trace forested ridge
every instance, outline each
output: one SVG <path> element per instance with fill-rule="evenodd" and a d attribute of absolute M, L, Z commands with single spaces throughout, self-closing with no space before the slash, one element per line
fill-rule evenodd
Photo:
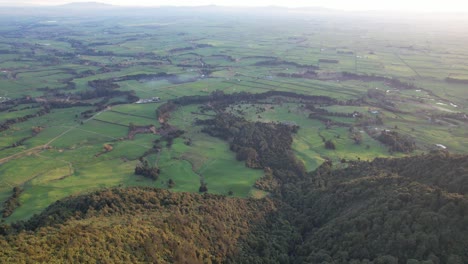
<path fill-rule="evenodd" d="M 261 200 L 237 199 L 207 194 L 203 195 L 184 193 L 174 193 L 164 190 L 149 188 L 129 188 L 105 190 L 56 202 L 42 213 L 26 222 L 21 222 L 11 226 L 3 226 L 0 238 L 0 260 L 4 263 L 19 263 L 27 261 L 34 263 L 86 263 L 90 262 L 113 263 L 219 263 L 233 258 L 238 250 L 238 243 L 244 239 L 254 223 L 263 223 L 267 221 L 267 214 L 275 210 L 275 205 L 268 199 Z"/>
<path fill-rule="evenodd" d="M 110 189 L 57 201 L 42 213 L 25 222 L 2 226 L 0 254 L 2 261 L 13 262 L 31 261 L 36 262 L 66 261 L 83 262 L 89 261 L 114 262 L 193 263 L 466 263 L 468 259 L 468 201 L 466 194 L 468 175 L 468 156 L 436 152 L 431 154 L 397 159 L 378 158 L 370 162 L 350 161 L 346 169 L 333 169 L 331 162 L 326 162 L 315 171 L 282 184 L 280 192 L 272 197 L 259 200 L 232 198 L 207 194 L 172 193 L 168 191 L 150 188 Z"/>
<path fill-rule="evenodd" d="M 377 263 L 442 263 L 466 263 L 468 259 L 468 227 L 468 200 L 465 194 L 465 189 L 468 183 L 468 157 L 441 152 L 428 155 L 397 159 L 377 159 L 371 162 L 352 163 L 346 170 L 330 170 L 329 164 L 325 163 L 306 180 L 297 185 L 289 185 L 285 199 L 299 212 L 293 224 L 301 231 L 303 241 L 296 249 L 295 263 L 321 263 L 325 262 L 344 263 L 366 263 L 370 261 Z"/>

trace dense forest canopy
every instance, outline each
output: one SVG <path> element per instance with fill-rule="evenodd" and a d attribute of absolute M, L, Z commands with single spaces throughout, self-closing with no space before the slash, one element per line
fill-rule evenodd
<path fill-rule="evenodd" d="M 467 249 L 468 201 L 463 188 L 468 180 L 468 160 L 466 156 L 438 152 L 432 154 L 400 159 L 376 159 L 371 162 L 351 162 L 346 169 L 333 170 L 330 163 L 325 163 L 315 171 L 302 178 L 296 178 L 281 186 L 281 192 L 270 198 L 259 200 L 232 198 L 206 194 L 172 193 L 164 190 L 148 188 L 112 189 L 58 201 L 42 213 L 25 222 L 2 227 L 1 252 L 5 259 L 14 262 L 21 260 L 40 261 L 55 259 L 67 259 L 71 261 L 154 261 L 162 263 L 222 263 L 458 263 L 465 263 L 468 259 Z"/>

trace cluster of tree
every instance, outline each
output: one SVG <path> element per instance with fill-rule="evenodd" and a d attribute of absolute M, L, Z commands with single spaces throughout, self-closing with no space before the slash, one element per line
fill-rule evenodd
<path fill-rule="evenodd" d="M 263 93 L 254 94 L 246 92 L 242 92 L 230 94 L 225 94 L 223 91 L 217 90 L 206 96 L 199 95 L 193 96 L 187 96 L 181 97 L 171 101 L 172 102 L 179 105 L 204 104 L 209 103 L 215 108 L 221 110 L 227 106 L 234 103 L 245 102 L 249 102 L 253 103 L 273 97 L 285 97 L 292 98 L 305 101 L 312 103 L 324 105 L 334 105 L 340 103 L 336 99 L 326 96 L 319 96 L 299 94 L 293 92 L 279 91 L 270 91 Z"/>
<path fill-rule="evenodd" d="M 374 103 L 370 102 L 369 105 L 374 107 L 383 109 L 393 113 L 407 114 L 408 112 L 403 111 L 398 108 L 392 101 L 386 100 L 380 100 L 376 103 Z"/>
<path fill-rule="evenodd" d="M 17 186 L 13 188 L 13 192 L 11 196 L 4 202 L 3 207 L 2 213 L 2 217 L 5 218 L 9 217 L 14 211 L 16 208 L 20 206 L 20 202 L 19 199 L 20 195 L 23 191 L 23 189 Z"/>
<path fill-rule="evenodd" d="M 458 122 L 454 121 L 455 120 L 464 122 L 468 122 L 468 115 L 462 112 L 459 112 L 455 113 L 432 113 L 431 118 L 432 120 L 440 118 L 447 122 L 451 123 L 455 125 L 458 125 Z M 452 119 L 454 120 L 449 120 Z"/>
<path fill-rule="evenodd" d="M 49 86 L 38 88 L 36 90 L 44 92 L 44 96 L 47 97 L 51 97 L 60 98 L 58 97 L 66 98 L 73 95 L 70 93 L 66 93 L 63 91 L 74 90 L 76 89 L 76 84 L 73 82 L 74 78 L 67 78 L 59 81 L 64 84 L 65 84 L 65 86 L 60 88 L 50 88 Z M 78 74 L 73 70 L 68 70 L 70 71 L 65 71 L 65 73 L 76 76 L 78 76 Z"/>
<path fill-rule="evenodd" d="M 169 179 L 167 185 L 168 188 L 170 189 L 174 187 L 175 185 L 175 181 L 173 179 Z"/>
<path fill-rule="evenodd" d="M 0 104 L 0 111 L 5 111 L 11 109 L 12 107 L 16 107 L 22 104 L 32 104 L 36 103 L 34 98 L 33 98 L 29 96 L 22 96 L 24 97 L 12 99 L 8 98 L 8 100 L 4 101 Z"/>
<path fill-rule="evenodd" d="M 365 116 L 359 119 L 358 120 L 356 123 L 357 126 L 360 126 L 369 129 L 368 127 L 374 125 L 378 125 L 380 126 L 384 124 L 382 116 L 379 114 L 378 114 L 374 116 Z M 371 131 L 367 131 L 370 133 L 368 134 L 372 134 Z"/>
<path fill-rule="evenodd" d="M 188 47 L 176 48 L 169 50 L 170 53 L 174 53 L 178 52 L 189 51 L 194 50 L 198 48 L 204 48 L 213 47 L 212 45 L 208 44 L 195 44 L 195 45 Z"/>
<path fill-rule="evenodd" d="M 312 78 L 314 79 L 318 76 L 317 72 L 316 72 L 312 70 L 307 70 L 307 71 L 299 73 L 278 73 L 277 75 L 278 77 L 295 78 Z"/>
<path fill-rule="evenodd" d="M 404 82 L 396 78 L 392 77 L 392 78 L 381 76 L 380 76 L 373 74 L 360 74 L 348 72 L 342 72 L 342 80 L 358 80 L 366 82 L 384 82 L 389 86 L 396 89 L 423 89 L 418 87 L 412 83 Z"/>
<path fill-rule="evenodd" d="M 336 148 L 335 143 L 331 140 L 326 140 L 324 143 L 324 147 L 327 149 L 331 150 L 335 150 Z"/>
<path fill-rule="evenodd" d="M 245 161 L 246 166 L 250 168 L 257 169 L 263 168 L 261 164 L 259 162 L 259 157 L 258 153 L 254 148 L 250 147 L 241 147 L 243 148 L 239 148 L 236 154 L 236 159 L 239 161 Z"/>
<path fill-rule="evenodd" d="M 393 131 L 383 130 L 380 134 L 376 139 L 378 140 L 389 147 L 389 151 L 394 152 L 398 152 L 409 153 L 415 150 L 416 149 L 416 145 L 414 141 L 410 137 L 406 136 L 403 135 L 395 131 Z"/>
<path fill-rule="evenodd" d="M 79 107 L 88 106 L 92 106 L 92 104 L 83 102 L 68 102 L 64 100 L 65 101 L 53 101 L 47 102 L 47 105 L 52 109 L 59 109 L 68 108 Z"/>
<path fill-rule="evenodd" d="M 111 90 L 120 88 L 120 86 L 112 81 L 113 80 L 103 79 L 98 79 L 96 80 L 88 81 L 88 85 L 93 88 L 97 90 Z"/>
<path fill-rule="evenodd" d="M 248 102 L 255 103 L 262 100 L 273 97 L 287 97 L 323 105 L 330 105 L 337 104 L 338 100 L 325 96 L 315 96 L 299 94 L 293 92 L 277 91 L 269 91 L 264 93 L 254 94 L 243 92 L 229 94 L 225 94 L 223 91 L 217 90 L 206 96 L 199 95 L 179 97 L 179 98 L 172 100 L 167 103 L 160 105 L 156 110 L 156 116 L 163 124 L 169 117 L 171 112 L 176 110 L 179 105 L 186 106 L 184 105 L 199 104 L 205 105 L 203 111 L 208 108 L 220 112 L 222 111 L 231 104 L 242 102 Z"/>
<path fill-rule="evenodd" d="M 202 77 L 210 77 L 213 72 L 215 72 L 215 70 L 216 66 L 209 65 L 209 64 L 204 63 L 201 65 L 203 65 L 201 69 L 199 71 L 200 75 L 202 75 Z"/>
<path fill-rule="evenodd" d="M 157 166 L 153 166 L 149 165 L 149 162 L 145 159 L 140 159 L 139 165 L 138 163 L 136 166 L 134 172 L 135 175 L 138 175 L 143 176 L 149 178 L 153 180 L 157 180 L 159 178 L 160 170 Z"/>
<path fill-rule="evenodd" d="M 377 167 L 390 168 L 390 171 L 404 177 L 409 178 L 435 188 L 435 187 L 440 188 L 449 193 L 458 193 L 464 195 L 468 194 L 468 161 L 467 156 L 452 154 L 446 151 L 436 150 L 427 155 L 421 155 L 396 159 L 377 158 L 371 162 L 372 166 Z"/>
<path fill-rule="evenodd" d="M 133 80 L 144 82 L 154 81 L 161 80 L 176 81 L 177 77 L 177 75 L 173 74 L 169 74 L 165 72 L 159 72 L 161 73 L 151 74 L 139 74 L 127 75 L 119 77 L 112 78 L 107 81 L 118 82 Z"/>
<path fill-rule="evenodd" d="M 343 51 L 339 50 L 338 52 L 337 50 L 337 54 L 354 55 L 354 52 L 350 51 Z"/>
<path fill-rule="evenodd" d="M 236 60 L 235 58 L 229 55 L 219 54 L 213 54 L 215 55 L 211 55 L 211 57 L 217 58 L 219 57 L 224 59 L 230 62 L 235 62 Z"/>
<path fill-rule="evenodd" d="M 15 54 L 15 52 L 13 51 L 2 49 L 1 51 L 0 49 L 0 54 L 4 55 L 5 54 Z"/>
<path fill-rule="evenodd" d="M 278 57 L 272 56 L 255 55 L 251 56 L 246 56 L 241 58 L 241 60 L 248 59 L 257 59 L 274 60 L 278 60 Z"/>
<path fill-rule="evenodd" d="M 136 134 L 147 134 L 151 133 L 153 134 L 157 134 L 157 130 L 155 126 L 151 124 L 152 125 L 138 126 L 131 122 L 130 124 L 129 122 L 127 137 L 128 139 L 133 140 Z"/>
<path fill-rule="evenodd" d="M 446 82 L 451 83 L 464 84 L 468 84 L 468 79 L 460 79 L 451 77 L 447 77 L 445 80 Z"/>
<path fill-rule="evenodd" d="M 291 66 L 299 68 L 306 68 L 312 70 L 317 70 L 320 68 L 315 65 L 305 65 L 294 62 L 287 61 L 281 60 L 275 58 L 271 60 L 262 61 L 255 63 L 254 66 Z M 265 57 L 268 58 L 270 57 Z"/>
<path fill-rule="evenodd" d="M 359 131 L 354 131 L 354 129 L 352 128 L 350 128 L 350 138 L 356 143 L 354 144 L 360 145 L 362 142 L 362 133 Z"/>
<path fill-rule="evenodd" d="M 305 167 L 295 156 L 291 148 L 293 139 L 292 134 L 297 132 L 299 128 L 298 126 L 274 123 L 250 122 L 242 118 L 230 114 L 222 113 L 217 115 L 215 119 L 201 120 L 197 121 L 197 125 L 204 125 L 202 131 L 212 136 L 221 138 L 230 142 L 230 149 L 235 152 L 238 159 L 246 161 L 246 166 L 253 168 L 268 168 L 272 169 L 274 174 L 282 181 L 287 182 L 290 177 L 302 177 L 305 173 Z"/>
<path fill-rule="evenodd" d="M 273 171 L 271 168 L 267 167 L 265 168 L 264 169 L 264 176 L 256 181 L 254 186 L 259 189 L 262 190 L 269 192 L 269 193 L 273 193 L 277 192 L 280 188 L 281 182 L 273 175 Z"/>
<path fill-rule="evenodd" d="M 325 262 L 346 263 L 464 263 L 468 261 L 466 250 L 468 203 L 467 197 L 460 195 L 467 190 L 455 186 L 465 183 L 468 178 L 466 156 L 450 155 L 442 153 L 398 159 L 377 159 L 372 162 L 354 162 L 346 169 L 332 171 L 330 163 L 326 163 L 309 177 L 293 186 L 286 187 L 284 200 L 289 202 L 300 212 L 292 223 L 299 228 L 303 241 L 294 249 L 295 263 L 321 263 Z M 446 178 L 446 174 L 452 175 Z"/>
<path fill-rule="evenodd" d="M 20 222 L 12 226 L 3 226 L 1 230 L 5 235 L 0 237 L 0 258 L 1 262 L 19 263 L 28 261 L 38 263 L 62 262 L 149 263 L 236 263 L 236 256 L 239 251 L 239 244 L 245 241 L 250 230 L 259 225 L 264 225 L 268 214 L 276 209 L 274 203 L 270 200 L 239 199 L 207 194 L 174 193 L 169 191 L 150 188 L 128 188 L 103 190 L 81 196 L 68 198 L 54 203 L 42 213 L 25 222 Z"/>
<path fill-rule="evenodd" d="M 97 56 L 112 56 L 116 55 L 113 52 L 109 51 L 98 51 L 89 47 L 94 47 L 91 45 L 89 45 L 81 41 L 76 39 L 66 38 L 60 38 L 57 40 L 68 42 L 71 46 L 71 47 L 75 49 L 75 53 L 82 54 L 80 55 Z"/>
<path fill-rule="evenodd" d="M 199 191 L 200 193 L 204 193 L 208 192 L 208 190 L 207 183 L 203 181 L 202 180 L 200 184 Z"/>
<path fill-rule="evenodd" d="M 116 90 L 121 87 L 111 80 L 94 80 L 88 82 L 88 85 L 93 88 L 77 94 L 81 100 L 86 100 L 98 98 L 104 98 L 104 101 L 99 102 L 94 104 L 99 108 L 104 109 L 106 105 L 109 99 L 109 98 L 120 97 L 126 97 L 126 100 L 122 102 L 112 102 L 113 105 L 125 103 L 132 103 L 138 101 L 139 99 L 134 93 L 133 91 L 122 91 Z M 81 103 L 69 103 L 63 102 L 62 104 L 76 106 Z M 87 105 L 86 103 L 82 103 L 80 104 Z"/>
<path fill-rule="evenodd" d="M 5 149 L 15 148 L 19 146 L 22 146 L 26 141 L 30 139 L 34 136 L 36 136 L 34 135 L 32 136 L 30 136 L 22 138 L 19 140 L 15 142 L 10 145 L 5 146 L 0 148 L 0 151 L 7 150 Z"/>
<path fill-rule="evenodd" d="M 340 62 L 339 60 L 333 59 L 319 59 L 319 62 L 322 63 L 332 63 L 336 64 Z"/>
<path fill-rule="evenodd" d="M 31 130 L 32 134 L 31 136 L 24 137 L 8 146 L 1 147 L 0 150 L 1 151 L 12 148 L 15 148 L 24 144 L 25 142 L 33 137 L 38 135 L 44 128 L 40 126 L 33 126 Z"/>
<path fill-rule="evenodd" d="M 34 114 L 30 114 L 20 117 L 8 119 L 1 123 L 0 124 L 0 132 L 7 130 L 13 125 L 19 123 L 25 122 L 30 119 L 36 117 L 42 116 L 50 112 L 50 108 L 48 106 L 44 106 L 41 110 L 38 111 Z"/>
<path fill-rule="evenodd" d="M 398 108 L 392 101 L 386 99 L 386 93 L 384 90 L 376 89 L 368 89 L 367 94 L 367 96 L 371 99 L 375 99 L 378 101 L 376 102 L 368 102 L 368 105 L 379 108 L 387 110 L 394 113 L 406 113 Z"/>
<path fill-rule="evenodd" d="M 372 99 L 374 99 L 383 100 L 386 96 L 386 92 L 384 90 L 378 89 L 368 89 L 367 94 L 368 97 Z"/>
<path fill-rule="evenodd" d="M 161 137 L 158 139 L 154 140 L 153 144 L 154 143 L 152 148 L 147 150 L 141 155 L 139 159 L 142 160 L 146 157 L 150 155 L 159 153 L 163 147 L 162 143 L 166 142 L 165 147 L 170 148 L 172 147 L 173 141 L 177 138 L 181 137 L 185 132 L 167 124 L 168 123 L 164 123 L 161 128 L 158 129 L 158 133 Z"/>
<path fill-rule="evenodd" d="M 350 127 L 353 125 L 350 123 L 341 122 L 337 121 L 333 121 L 332 119 L 326 117 L 319 113 L 315 112 L 309 114 L 308 118 L 318 120 L 325 124 L 327 129 L 331 127 L 332 126 L 346 127 Z"/>
<path fill-rule="evenodd" d="M 168 128 L 167 132 L 164 130 L 167 128 L 164 128 L 165 127 L 164 125 L 161 133 L 160 131 L 161 137 L 162 138 L 155 140 L 155 145 L 159 145 L 159 143 L 164 142 L 166 142 L 166 147 L 170 148 L 172 145 L 174 140 L 177 138 L 181 137 L 185 132 L 184 130 L 176 129 L 173 127 Z"/>
<path fill-rule="evenodd" d="M 94 80 L 88 82 L 88 85 L 93 88 L 85 91 L 79 94 L 81 99 L 85 100 L 103 97 L 113 97 L 120 96 L 123 92 L 115 90 L 121 87 L 117 84 L 111 81 L 107 80 Z"/>
<path fill-rule="evenodd" d="M 104 41 L 100 41 L 102 42 L 97 42 L 89 43 L 88 46 L 91 47 L 101 46 L 108 45 L 112 45 L 111 43 Z"/>
<path fill-rule="evenodd" d="M 83 118 L 88 118 L 92 117 L 93 113 L 97 112 L 96 111 L 91 109 L 90 110 L 86 110 L 80 113 L 80 116 Z"/>
<path fill-rule="evenodd" d="M 166 122 L 166 120 L 170 117 L 170 113 L 176 110 L 177 109 L 177 105 L 174 103 L 170 101 L 170 102 L 160 105 L 156 110 L 156 118 L 162 123 Z"/>
<path fill-rule="evenodd" d="M 95 157 L 98 157 L 104 154 L 112 151 L 113 150 L 113 146 L 110 144 L 105 144 L 104 143 L 103 148 L 99 153 L 95 154 Z"/>

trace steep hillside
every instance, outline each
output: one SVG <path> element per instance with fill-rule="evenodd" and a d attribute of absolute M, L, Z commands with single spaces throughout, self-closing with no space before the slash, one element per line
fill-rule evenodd
<path fill-rule="evenodd" d="M 218 263 L 229 258 L 238 251 L 237 245 L 244 238 L 254 224 L 265 222 L 267 214 L 276 209 L 270 200 L 257 200 L 235 199 L 206 194 L 202 195 L 178 193 L 148 188 L 130 188 L 106 190 L 83 196 L 69 198 L 58 202 L 49 207 L 45 212 L 25 223 L 20 223 L 9 229 L 3 229 L 3 233 L 11 233 L 0 238 L 0 262 L 17 263 L 28 261 L 36 263 L 70 262 L 135 263 L 141 262 L 164 263 Z"/>
<path fill-rule="evenodd" d="M 347 169 L 334 171 L 330 170 L 329 164 L 324 164 L 308 179 L 288 188 L 286 200 L 299 212 L 294 223 L 302 235 L 303 242 L 296 247 L 294 261 L 298 263 L 319 263 L 326 262 L 341 263 L 374 261 L 376 263 L 419 263 L 415 260 L 427 263 L 468 263 L 468 257 L 468 227 L 468 198 L 465 194 L 468 187 L 468 157 L 441 153 L 435 154 L 398 159 L 377 159 L 372 162 L 351 163 Z"/>
<path fill-rule="evenodd" d="M 328 161 L 309 175 L 297 178 L 280 186 L 277 197 L 260 200 L 250 200 L 211 195 L 186 194 L 148 188 L 111 189 L 58 201 L 41 214 L 28 221 L 2 227 L 0 259 L 7 262 L 49 262 L 58 261 L 83 262 L 221 263 L 450 263 L 468 263 L 468 198 L 465 193 L 468 174 L 467 157 L 440 152 L 427 155 L 396 159 L 377 159 L 371 162 L 348 162 L 346 169 L 334 169 Z"/>

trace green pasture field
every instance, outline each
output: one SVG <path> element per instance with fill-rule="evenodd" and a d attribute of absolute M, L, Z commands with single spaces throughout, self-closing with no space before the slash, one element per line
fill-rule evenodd
<path fill-rule="evenodd" d="M 428 120 L 426 116 L 401 115 L 397 116 L 390 113 L 385 113 L 385 124 L 386 128 L 397 131 L 399 133 L 409 136 L 414 140 L 421 151 L 429 151 L 436 148 L 435 144 L 441 144 L 447 147 L 450 151 L 463 153 L 468 146 L 466 139 L 468 135 L 465 125 L 436 124 Z"/>
<path fill-rule="evenodd" d="M 1 96 L 12 98 L 12 99 L 19 98 L 26 96 L 40 96 L 44 93 L 34 89 L 32 86 L 22 84 L 18 82 L 12 80 L 6 79 L 1 79 L 0 77 L 0 85 L 2 88 L 0 91 Z"/>
<path fill-rule="evenodd" d="M 76 128 L 76 130 L 86 131 L 90 133 L 94 133 L 100 135 L 104 135 L 110 138 L 119 138 L 126 137 L 128 133 L 128 128 L 123 126 L 119 126 L 102 122 L 94 120 L 90 120 Z"/>
<path fill-rule="evenodd" d="M 310 95 L 316 95 L 329 96 L 337 99 L 344 100 L 355 98 L 362 93 L 357 92 L 353 89 L 348 89 L 344 87 L 340 82 L 330 82 L 314 80 L 308 80 L 299 79 L 301 80 L 290 79 L 286 79 L 284 78 L 277 81 L 282 84 L 279 90 L 288 91 Z"/>
<path fill-rule="evenodd" d="M 162 92 L 161 98 L 162 100 L 173 99 L 178 97 L 196 95 L 202 94 L 207 95 L 216 90 L 223 90 L 229 86 L 229 85 L 214 79 L 200 79 L 194 82 L 193 82 L 176 85 L 169 85 L 171 86 L 161 87 L 158 91 Z M 168 96 L 169 98 L 165 97 Z"/>
<path fill-rule="evenodd" d="M 137 114 L 142 117 L 149 118 L 156 120 L 156 115 L 155 111 L 159 104 L 127 104 L 123 105 L 120 105 L 112 107 L 112 110 L 115 111 L 123 113 L 132 114 Z"/>
<path fill-rule="evenodd" d="M 12 119 L 25 116 L 31 114 L 35 114 L 40 109 L 36 108 L 31 108 L 33 109 L 26 109 L 12 112 L 2 113 L 2 115 L 0 117 L 0 122 L 3 122 L 7 120 L 8 119 Z"/>
<path fill-rule="evenodd" d="M 464 153 L 468 152 L 468 123 L 448 114 L 467 113 L 467 98 L 466 85 L 445 82 L 446 77 L 468 79 L 468 51 L 465 45 L 466 37 L 452 27 L 445 28 L 421 23 L 408 27 L 404 21 L 374 21 L 378 18 L 364 18 L 350 23 L 350 18 L 329 17 L 324 14 L 314 17 L 297 14 L 277 17 L 246 15 L 240 18 L 235 15 L 222 15 L 187 17 L 183 15 L 165 14 L 151 17 L 113 17 L 93 18 L 63 17 L 51 19 L 59 21 L 50 26 L 45 17 L 28 17 L 0 18 L 0 96 L 15 99 L 29 97 L 42 99 L 41 103 L 0 104 L 0 124 L 7 120 L 35 113 L 42 108 L 24 109 L 28 106 L 48 106 L 48 100 L 65 99 L 93 89 L 87 82 L 95 80 L 109 80 L 130 75 L 166 73 L 176 75 L 180 84 L 163 79 L 148 81 L 118 81 L 119 91 L 131 92 L 140 99 L 160 97 L 162 102 L 146 104 L 123 103 L 127 96 L 110 96 L 108 103 L 121 103 L 99 112 L 97 106 L 54 108 L 48 114 L 11 125 L 0 132 L 0 208 L 16 185 L 25 189 L 20 198 L 21 205 L 6 222 L 27 219 L 58 199 L 102 188 L 121 186 L 149 186 L 168 188 L 169 178 L 176 182 L 172 190 L 178 192 L 197 192 L 201 181 L 206 182 L 209 193 L 225 195 L 231 192 L 238 197 L 263 197 L 267 194 L 253 187 L 256 180 L 263 176 L 263 171 L 250 169 L 235 159 L 235 153 L 229 150 L 229 143 L 202 133 L 193 120 L 213 117 L 215 112 L 200 113 L 199 105 L 184 106 L 172 113 L 168 123 L 186 132 L 168 148 L 163 144 L 161 152 L 145 157 L 161 169 L 160 178 L 154 181 L 133 174 L 139 158 L 152 147 L 160 135 L 139 134 L 132 140 L 127 139 L 129 124 L 160 126 L 155 114 L 156 108 L 170 100 L 185 96 L 208 95 L 217 89 L 229 94 L 240 92 L 261 93 L 269 91 L 285 91 L 308 95 L 327 96 L 340 100 L 362 99 L 360 105 L 347 106 L 339 105 L 322 107 L 330 112 L 349 113 L 357 111 L 368 117 L 374 117 L 368 110 L 377 110 L 385 124 L 369 126 L 370 130 L 394 130 L 413 139 L 418 147 L 416 154 L 434 149 L 436 144 L 444 144 L 451 152 Z M 234 104 L 226 110 L 237 115 L 240 108 L 247 120 L 265 122 L 293 122 L 301 127 L 294 137 L 292 149 L 310 172 L 328 158 L 341 167 L 340 160 L 370 160 L 376 157 L 399 156 L 404 154 L 389 154 L 388 148 L 365 133 L 363 126 L 354 128 L 363 138 L 358 146 L 350 136 L 349 128 L 334 126 L 328 128 L 320 121 L 308 118 L 310 113 L 299 101 L 285 100 L 280 106 L 267 99 L 263 104 Z M 316 71 L 322 73 L 348 72 L 389 77 L 415 84 L 418 88 L 396 91 L 383 82 L 344 81 L 278 77 L 280 73 L 302 73 L 309 69 L 303 65 L 320 67 Z M 377 88 L 390 91 L 383 99 L 367 98 L 368 90 Z M 353 125 L 356 119 L 327 116 L 331 120 Z M 326 150 L 322 138 L 334 141 L 337 150 Z M 385 111 L 385 104 L 393 106 L 402 113 Z M 255 65 L 261 61 L 284 61 L 271 65 Z M 45 128 L 33 137 L 32 129 L 35 125 Z M 91 119 L 82 117 L 81 112 L 93 110 Z M 318 62 L 321 59 L 335 59 L 340 63 Z M 92 104 L 99 102 L 104 98 L 95 98 L 85 101 Z M 105 153 L 103 145 L 112 145 L 112 150 Z M 257 107 L 264 107 L 267 111 L 257 114 Z M 77 86 L 65 90 L 69 81 Z M 32 137 L 17 146 L 13 145 L 28 137 Z M 177 51 L 173 49 L 193 47 L 193 49 Z M 213 45 L 208 47 L 196 46 L 202 44 Z M 437 120 L 429 121 L 432 115 Z"/>
<path fill-rule="evenodd" d="M 243 162 L 235 161 L 235 154 L 229 150 L 228 144 L 221 140 L 212 138 L 198 131 L 188 131 L 187 133 L 193 140 L 193 145 L 188 147 L 180 140 L 176 141 L 171 149 L 163 150 L 158 160 L 158 165 L 162 171 L 160 178 L 155 182 L 133 175 L 133 171 L 136 159 L 152 147 L 152 142 L 158 137 L 154 135 L 137 135 L 133 141 L 119 140 L 126 135 L 127 129 L 110 124 L 91 120 L 76 127 L 53 127 L 47 128 L 37 136 L 32 139 L 27 146 L 31 147 L 43 144 L 58 136 L 50 145 L 52 149 L 18 159 L 13 162 L 8 162 L 8 167 L 2 167 L 1 175 L 4 175 L 0 195 L 6 197 L 11 191 L 11 186 L 22 185 L 24 190 L 21 201 L 25 205 L 18 208 L 8 220 L 13 221 L 30 217 L 33 213 L 38 213 L 50 203 L 71 194 L 80 193 L 100 188 L 123 185 L 128 186 L 138 185 L 155 186 L 162 188 L 167 188 L 167 181 L 171 179 L 176 182 L 173 191 L 186 191 L 197 192 L 202 178 L 207 184 L 210 193 L 225 194 L 232 190 L 234 196 L 245 197 L 255 192 L 252 187 L 255 181 L 263 175 L 262 170 L 253 170 L 246 168 Z M 118 110 L 126 110 L 135 114 L 148 114 L 154 111 L 149 109 L 148 105 L 127 105 Z M 190 112 L 183 111 L 174 114 L 174 120 L 178 120 L 180 127 L 191 128 L 193 117 L 183 118 L 184 113 L 191 116 Z M 129 116 L 118 113 L 106 112 L 97 117 L 108 119 L 119 117 L 124 118 Z M 114 147 L 111 152 L 96 157 L 103 149 L 103 144 L 110 144 Z M 14 170 L 18 165 L 26 162 L 31 166 L 23 166 L 21 171 Z M 13 177 L 14 173 L 21 173 L 23 178 Z M 29 162 L 31 158 L 37 163 Z M 206 154 L 200 155 L 206 150 Z M 198 160 L 199 164 L 194 167 Z"/>
<path fill-rule="evenodd" d="M 325 159 L 330 159 L 338 163 L 342 159 L 350 159 L 354 160 L 358 158 L 365 160 L 370 160 L 376 157 L 384 157 L 390 155 L 385 146 L 372 138 L 362 131 L 362 135 L 363 139 L 360 145 L 355 144 L 353 140 L 349 138 L 349 132 L 347 128 L 337 127 L 333 127 L 328 130 L 322 122 L 308 118 L 309 112 L 295 103 L 285 103 L 280 106 L 276 105 L 253 105 L 249 104 L 240 105 L 244 113 L 243 117 L 253 121 L 266 122 L 291 122 L 301 127 L 296 135 L 294 135 L 293 148 L 299 159 L 303 161 L 308 170 L 313 170 L 319 166 Z M 336 150 L 326 150 L 320 135 L 327 139 L 332 140 L 336 146 Z M 355 111 L 354 107 L 337 107 L 328 110 L 339 109 L 346 113 L 349 109 Z M 256 107 L 262 107 L 267 109 L 264 113 L 256 114 Z M 233 109 L 238 109 L 237 104 L 227 109 L 236 115 L 238 113 Z M 345 118 L 339 121 L 346 121 L 351 122 L 349 118 Z"/>
<path fill-rule="evenodd" d="M 110 111 L 106 111 L 95 118 L 97 120 L 101 120 L 115 124 L 126 126 L 130 123 L 134 123 L 136 125 L 145 125 L 154 124 L 158 121 L 154 118 L 150 118 L 142 117 L 136 115 L 132 115 L 132 116 L 119 113 Z"/>
<path fill-rule="evenodd" d="M 0 141 L 0 148 L 4 148 L 10 146 L 24 138 L 31 137 L 32 133 L 31 129 L 22 129 L 24 130 L 19 130 L 11 131 L 0 133 L 1 136 Z"/>
<path fill-rule="evenodd" d="M 236 161 L 235 157 L 235 153 L 229 150 L 229 144 L 222 140 L 210 136 L 200 131 L 202 127 L 194 126 L 192 122 L 195 118 L 204 119 L 210 117 L 193 114 L 198 112 L 198 105 L 193 105 L 178 109 L 175 113 L 172 114 L 170 123 L 186 131 L 184 137 L 192 139 L 192 145 L 189 146 L 185 145 L 183 140 L 176 140 L 171 150 L 163 150 L 162 157 L 166 151 L 170 151 L 172 159 L 178 159 L 187 161 L 191 164 L 193 172 L 198 176 L 198 180 L 197 189 L 202 178 L 207 184 L 209 193 L 226 194 L 231 190 L 235 196 L 246 197 L 252 192 L 255 181 L 264 175 L 262 170 L 255 170 L 247 168 L 243 162 Z M 163 167 L 165 166 L 162 160 L 159 164 Z M 162 168 L 162 177 L 164 177 L 164 171 Z M 184 190 L 179 188 L 176 187 L 177 190 Z M 177 181 L 175 180 L 177 187 Z"/>
<path fill-rule="evenodd" d="M 133 175 L 134 163 L 124 163 L 119 160 L 111 160 L 89 165 L 82 169 L 77 169 L 73 175 L 62 179 L 67 173 L 67 169 L 56 169 L 50 172 L 46 175 L 40 175 L 32 181 L 27 183 L 23 187 L 25 190 L 21 197 L 20 202 L 24 205 L 17 209 L 11 217 L 7 221 L 13 221 L 28 218 L 44 209 L 48 205 L 57 200 L 73 194 L 78 194 L 108 187 L 113 187 L 122 185 L 129 186 L 150 186 L 154 183 L 150 180 L 139 177 Z"/>

